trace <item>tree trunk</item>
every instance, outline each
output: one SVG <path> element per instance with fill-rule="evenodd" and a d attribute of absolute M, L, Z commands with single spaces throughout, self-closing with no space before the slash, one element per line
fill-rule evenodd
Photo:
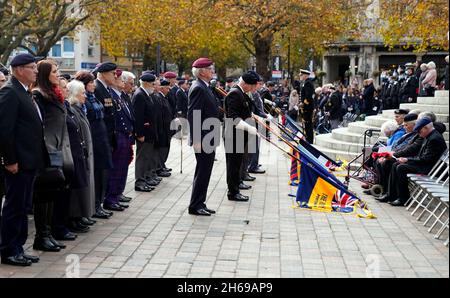
<path fill-rule="evenodd" d="M 271 73 L 271 65 L 270 61 L 271 51 L 271 47 L 273 40 L 273 34 L 268 34 L 270 35 L 264 36 L 258 35 L 254 37 L 253 41 L 255 49 L 256 59 L 256 72 L 263 77 L 265 81 L 270 80 L 272 76 Z"/>

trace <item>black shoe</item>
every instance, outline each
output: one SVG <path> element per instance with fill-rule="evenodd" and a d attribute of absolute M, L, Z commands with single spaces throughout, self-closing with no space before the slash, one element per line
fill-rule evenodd
<path fill-rule="evenodd" d="M 160 177 L 156 177 L 158 176 L 155 177 L 151 179 L 148 180 L 154 180 L 158 182 L 161 182 L 163 179 Z"/>
<path fill-rule="evenodd" d="M 120 198 L 120 200 L 119 201 L 123 203 L 129 203 L 132 199 L 132 198 L 124 196 L 125 195 L 121 195 Z"/>
<path fill-rule="evenodd" d="M 150 181 L 146 181 L 145 184 L 146 186 L 150 188 L 154 188 L 160 184 L 160 181 L 152 180 L 148 180 Z"/>
<path fill-rule="evenodd" d="M 65 246 L 64 244 L 59 242 L 51 235 L 50 234 L 49 238 L 51 242 L 52 242 L 54 246 L 59 247 L 60 249 L 64 249 L 66 248 L 66 244 Z"/>
<path fill-rule="evenodd" d="M 405 202 L 402 200 L 400 199 L 398 199 L 394 201 L 389 203 L 392 206 L 397 207 L 404 206 Z"/>
<path fill-rule="evenodd" d="M 22 255 L 15 255 L 17 256 L 3 257 L 1 259 L 1 263 L 4 264 L 8 265 L 25 267 L 27 266 L 31 266 L 32 262 L 31 260 L 27 259 Z"/>
<path fill-rule="evenodd" d="M 387 194 L 382 196 L 381 197 L 375 198 L 378 202 L 385 203 L 389 202 L 390 200 L 391 202 L 391 199 Z"/>
<path fill-rule="evenodd" d="M 108 205 L 110 204 L 104 204 L 103 207 L 104 209 L 109 210 L 116 211 L 120 212 L 125 210 L 126 209 L 122 207 L 118 204 L 114 204 Z"/>
<path fill-rule="evenodd" d="M 104 208 L 100 206 L 100 210 L 104 213 L 111 217 L 113 214 L 113 212 L 106 210 Z"/>
<path fill-rule="evenodd" d="M 77 235 L 71 232 L 69 232 L 64 235 L 55 235 L 54 239 L 61 241 L 72 241 L 76 240 L 77 236 Z"/>
<path fill-rule="evenodd" d="M 38 256 L 29 255 L 24 253 L 23 255 L 22 253 L 22 257 L 26 259 L 31 261 L 33 263 L 38 263 L 40 259 Z"/>
<path fill-rule="evenodd" d="M 110 217 L 109 215 L 99 210 L 99 211 L 96 212 L 93 216 L 94 218 L 103 219 L 109 219 Z"/>
<path fill-rule="evenodd" d="M 242 182 L 239 186 L 239 189 L 242 190 L 248 190 L 252 188 L 252 186 L 247 185 L 243 183 Z"/>
<path fill-rule="evenodd" d="M 163 171 L 170 172 L 172 172 L 172 169 L 170 168 L 163 168 Z"/>
<path fill-rule="evenodd" d="M 49 237 L 44 237 L 40 238 L 35 238 L 34 242 L 33 247 L 34 250 L 38 250 L 48 252 L 59 252 L 60 250 L 60 248 L 52 243 Z"/>
<path fill-rule="evenodd" d="M 86 226 L 91 226 L 95 224 L 95 222 L 87 218 L 83 217 L 80 219 L 80 223 Z"/>
<path fill-rule="evenodd" d="M 135 186 L 135 191 L 140 192 L 150 192 L 154 190 L 154 188 L 146 185 L 144 186 Z"/>
<path fill-rule="evenodd" d="M 74 233 L 87 233 L 90 229 L 89 227 L 84 225 L 78 221 L 71 221 L 68 226 L 69 230 Z M 105 215 L 106 217 L 106 214 Z"/>
<path fill-rule="evenodd" d="M 163 171 L 159 172 L 157 172 L 157 176 L 160 177 L 166 178 L 171 176 L 171 173 Z"/>
<path fill-rule="evenodd" d="M 243 181 L 247 181 L 251 182 L 256 180 L 256 178 L 249 175 L 246 175 L 243 180 Z"/>
<path fill-rule="evenodd" d="M 126 209 L 129 208 L 129 204 L 120 203 L 119 201 L 118 205 Z"/>
<path fill-rule="evenodd" d="M 369 190 L 364 190 L 363 193 L 367 195 L 372 195 L 371 191 Z"/>
<path fill-rule="evenodd" d="M 248 196 L 244 196 L 241 194 L 238 194 L 234 195 L 228 195 L 228 200 L 233 201 L 244 202 L 249 201 L 249 197 Z"/>
<path fill-rule="evenodd" d="M 249 170 L 249 173 L 254 174 L 265 174 L 266 172 L 265 170 L 257 169 L 255 170 Z"/>
<path fill-rule="evenodd" d="M 210 213 L 204 209 L 199 209 L 197 210 L 189 210 L 189 214 L 193 215 L 204 216 L 211 216 L 211 213 Z"/>
<path fill-rule="evenodd" d="M 206 208 L 208 207 L 202 208 L 211 214 L 216 214 L 216 211 L 208 208 Z"/>

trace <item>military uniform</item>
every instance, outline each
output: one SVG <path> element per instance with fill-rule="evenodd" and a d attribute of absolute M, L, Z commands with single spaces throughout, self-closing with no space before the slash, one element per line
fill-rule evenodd
<path fill-rule="evenodd" d="M 312 80 L 308 78 L 304 83 L 303 87 L 301 89 L 300 96 L 300 100 L 303 105 L 302 108 L 302 118 L 304 123 L 306 139 L 310 144 L 314 144 L 314 128 L 313 123 L 314 101 L 314 96 L 315 92 L 314 87 Z"/>

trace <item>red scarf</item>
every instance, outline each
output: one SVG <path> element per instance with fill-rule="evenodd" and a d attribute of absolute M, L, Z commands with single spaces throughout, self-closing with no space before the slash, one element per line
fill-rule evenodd
<path fill-rule="evenodd" d="M 54 86 L 52 90 L 58 100 L 61 104 L 65 104 L 64 103 L 65 100 L 63 95 L 59 87 L 58 86 Z"/>

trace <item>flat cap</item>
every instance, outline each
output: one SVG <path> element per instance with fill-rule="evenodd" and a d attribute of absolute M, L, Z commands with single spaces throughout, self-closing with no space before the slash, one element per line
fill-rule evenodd
<path fill-rule="evenodd" d="M 259 75 L 254 71 L 249 71 L 245 73 L 242 76 L 243 81 L 248 84 L 252 85 L 256 85 L 258 81 L 262 80 L 261 79 Z"/>
<path fill-rule="evenodd" d="M 111 62 L 105 62 L 98 65 L 98 66 L 96 70 L 98 73 L 102 73 L 116 70 L 117 69 L 117 65 Z"/>
<path fill-rule="evenodd" d="M 42 60 L 42 57 L 35 57 L 32 55 L 27 53 L 25 54 L 19 54 L 15 56 L 12 60 L 10 64 L 11 67 L 16 67 L 26 65 L 32 63 L 34 63 L 40 60 Z"/>
<path fill-rule="evenodd" d="M 415 126 L 414 128 L 414 132 L 419 132 L 422 128 L 431 123 L 432 123 L 432 120 L 430 118 L 426 117 L 424 117 L 417 121 Z"/>
<path fill-rule="evenodd" d="M 156 80 L 156 76 L 149 72 L 143 72 L 141 76 L 140 75 L 140 80 L 144 82 L 155 82 Z"/>
<path fill-rule="evenodd" d="M 206 68 L 212 65 L 213 65 L 214 62 L 208 58 L 200 58 L 193 62 L 192 67 L 199 68 Z"/>
<path fill-rule="evenodd" d="M 163 77 L 167 79 L 173 79 L 177 78 L 177 74 L 173 72 L 168 72 L 164 73 Z"/>

